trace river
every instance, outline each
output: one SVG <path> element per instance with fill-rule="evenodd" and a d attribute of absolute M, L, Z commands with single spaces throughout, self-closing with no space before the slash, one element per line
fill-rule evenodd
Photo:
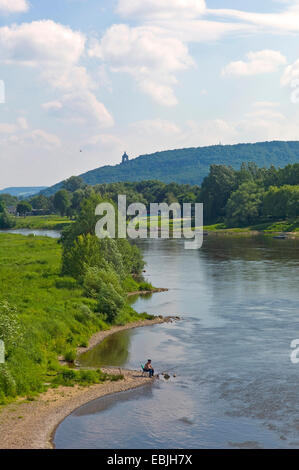
<path fill-rule="evenodd" d="M 168 287 L 169 291 L 137 299 L 134 304 L 135 310 L 164 315 L 178 315 L 183 319 L 178 322 L 125 331 L 109 337 L 81 361 L 91 365 L 113 364 L 137 369 L 150 357 L 157 372 L 167 371 L 171 377 L 168 381 L 161 379 L 151 386 L 95 400 L 72 413 L 58 428 L 55 437 L 56 448 L 299 448 L 299 364 L 293 364 L 290 359 L 290 342 L 299 337 L 298 286 L 299 240 L 275 240 L 269 237 L 238 238 L 209 236 L 200 251 L 184 250 L 183 242 L 176 240 L 153 240 L 140 243 L 147 263 L 146 277 L 156 286 Z"/>
<path fill-rule="evenodd" d="M 29 236 L 28 235 L 40 236 L 44 236 L 56 239 L 60 238 L 61 234 L 59 231 L 42 229 L 28 229 L 22 228 L 20 229 L 12 229 L 0 230 L 0 233 L 6 233 L 13 234 Z"/>

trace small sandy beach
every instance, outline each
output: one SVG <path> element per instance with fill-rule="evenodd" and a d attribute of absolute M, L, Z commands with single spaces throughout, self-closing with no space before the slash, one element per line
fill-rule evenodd
<path fill-rule="evenodd" d="M 136 388 L 150 383 L 154 380 L 141 375 L 141 371 L 136 371 L 121 369 L 124 379 L 116 382 L 108 381 L 102 384 L 98 384 L 87 387 L 60 387 L 56 389 L 51 389 L 40 395 L 33 401 L 26 401 L 22 399 L 0 408 L 0 426 L 1 432 L 0 449 L 45 449 L 53 448 L 52 438 L 59 423 L 76 409 L 86 403 L 102 396 Z M 78 354 L 91 349 L 102 341 L 107 336 L 122 330 L 158 324 L 173 321 L 173 317 L 157 317 L 152 320 L 144 320 L 122 326 L 117 326 L 105 331 L 97 332 L 91 339 L 88 348 L 78 348 Z M 103 371 L 112 374 L 119 374 L 119 369 L 102 368 Z"/>

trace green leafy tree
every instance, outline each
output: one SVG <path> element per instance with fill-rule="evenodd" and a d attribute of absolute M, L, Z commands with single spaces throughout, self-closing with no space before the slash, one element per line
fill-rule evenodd
<path fill-rule="evenodd" d="M 0 211 L 0 229 L 9 229 L 14 227 L 15 225 L 15 221 L 13 217 L 9 215 L 9 214 L 5 208 L 1 213 L 1 209 Z"/>
<path fill-rule="evenodd" d="M 295 185 L 285 185 L 280 187 L 272 186 L 268 190 L 265 195 L 263 203 L 263 214 L 271 219 L 277 219 L 294 218 L 299 216 L 299 186 Z"/>
<path fill-rule="evenodd" d="M 63 182 L 63 188 L 70 192 L 74 192 L 79 189 L 84 188 L 86 185 L 82 179 L 83 178 L 81 178 L 77 176 L 73 176 Z"/>
<path fill-rule="evenodd" d="M 236 171 L 231 167 L 227 167 L 223 165 L 211 165 L 209 175 L 203 181 L 201 192 L 201 199 L 204 204 L 204 215 L 206 223 L 214 222 L 225 214 L 225 207 L 228 200 L 233 191 L 237 188 L 237 184 Z"/>
<path fill-rule="evenodd" d="M 36 209 L 49 210 L 51 205 L 51 204 L 48 198 L 41 194 L 30 199 L 30 203 L 34 209 Z"/>
<path fill-rule="evenodd" d="M 66 215 L 67 211 L 70 206 L 71 202 L 70 201 L 70 195 L 68 191 L 64 189 L 62 189 L 55 194 L 54 197 L 53 201 L 54 207 L 61 215 L 62 216 Z"/>
<path fill-rule="evenodd" d="M 84 286 L 86 295 L 99 300 L 98 301 L 98 309 L 100 313 L 104 314 L 109 322 L 112 323 L 116 318 L 125 303 L 125 295 L 120 285 L 119 278 L 117 274 L 110 268 L 106 269 L 100 269 L 96 267 L 89 267 L 86 272 L 84 279 Z"/>
<path fill-rule="evenodd" d="M 32 211 L 32 207 L 30 203 L 26 201 L 23 201 L 19 202 L 16 209 L 17 213 L 18 213 L 23 216 L 27 214 L 27 213 Z"/>
<path fill-rule="evenodd" d="M 263 193 L 263 189 L 255 183 L 249 181 L 241 184 L 237 190 L 233 192 L 227 203 L 226 210 L 226 223 L 231 226 L 244 226 L 249 225 L 255 222 L 261 213 Z"/>
<path fill-rule="evenodd" d="M 2 201 L 6 207 L 13 206 L 15 207 L 16 206 L 18 202 L 18 198 L 9 194 L 5 193 L 0 195 L 0 201 Z"/>

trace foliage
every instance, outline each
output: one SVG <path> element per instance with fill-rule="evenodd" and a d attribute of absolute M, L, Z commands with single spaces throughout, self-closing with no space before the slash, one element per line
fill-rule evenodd
<path fill-rule="evenodd" d="M 0 194 L 0 205 L 2 201 L 3 202 L 5 207 L 14 206 L 16 206 L 18 202 L 18 198 L 9 194 L 3 193 L 4 194 Z"/>
<path fill-rule="evenodd" d="M 21 339 L 22 335 L 21 328 L 17 312 L 15 307 L 10 305 L 5 301 L 0 301 L 0 340 L 4 341 L 6 354 L 8 355 L 11 351 L 18 343 Z"/>
<path fill-rule="evenodd" d="M 13 217 L 8 214 L 7 210 L 3 208 L 2 212 L 0 206 L 0 229 L 9 229 L 14 227 L 15 223 L 15 221 Z"/>
<path fill-rule="evenodd" d="M 125 304 L 125 294 L 121 287 L 118 276 L 112 268 L 104 269 L 100 269 L 97 267 L 89 267 L 86 271 L 84 278 L 83 284 L 85 295 L 98 300 L 98 311 L 105 315 L 106 320 L 110 323 L 114 322 L 119 312 Z"/>
<path fill-rule="evenodd" d="M 270 217 L 274 219 L 283 219 L 294 218 L 299 217 L 299 185 L 292 186 L 290 185 L 285 185 L 280 187 L 271 186 L 267 192 L 264 199 L 263 206 L 263 212 L 265 216 Z"/>
<path fill-rule="evenodd" d="M 21 215 L 25 215 L 33 210 L 31 204 L 27 201 L 22 201 L 17 204 L 17 206 L 16 211 Z"/>
<path fill-rule="evenodd" d="M 88 385 L 101 383 L 107 380 L 111 380 L 115 381 L 123 379 L 123 375 L 119 374 L 115 375 L 110 375 L 102 372 L 100 369 L 96 370 L 79 370 L 79 371 L 67 368 L 62 368 L 55 377 L 52 381 L 53 385 L 73 386 L 78 383 L 81 386 L 88 386 Z"/>
<path fill-rule="evenodd" d="M 84 187 L 85 185 L 84 181 L 80 177 L 76 176 L 72 176 L 63 182 L 63 188 L 68 191 L 70 192 L 74 192 Z"/>
<path fill-rule="evenodd" d="M 234 192 L 232 194 L 226 205 L 226 223 L 231 226 L 247 226 L 253 223 L 260 216 L 262 203 L 263 189 L 253 182 L 248 181 L 241 184 L 238 189 Z"/>
<path fill-rule="evenodd" d="M 55 194 L 53 201 L 54 208 L 59 212 L 61 216 L 62 216 L 66 215 L 67 211 L 71 204 L 70 199 L 69 192 L 64 189 L 62 189 Z"/>

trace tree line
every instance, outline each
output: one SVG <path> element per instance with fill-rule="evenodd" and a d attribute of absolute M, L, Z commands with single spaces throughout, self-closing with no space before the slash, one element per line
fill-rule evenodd
<path fill-rule="evenodd" d="M 182 204 L 200 202 L 204 203 L 204 219 L 206 225 L 220 222 L 224 222 L 229 226 L 244 226 L 259 222 L 283 219 L 293 219 L 299 216 L 299 163 L 290 164 L 281 169 L 273 166 L 269 168 L 261 168 L 254 162 L 241 164 L 240 170 L 236 170 L 230 166 L 215 164 L 210 166 L 209 174 L 205 177 L 201 186 L 175 183 L 165 183 L 153 180 L 133 182 L 106 183 L 89 186 L 79 177 L 73 176 L 63 182 L 63 189 L 48 197 L 42 194 L 37 195 L 25 201 L 18 201 L 16 211 L 21 215 L 28 213 L 33 209 L 48 211 L 72 218 L 76 218 L 84 201 L 95 194 L 117 203 L 118 194 L 126 194 L 128 203 L 141 202 L 149 208 L 151 202 L 165 202 L 169 204 L 176 202 Z M 5 207 L 14 202 L 12 196 L 6 195 L 0 195 L 0 227 L 10 228 L 13 224 L 13 220 L 9 215 Z"/>

